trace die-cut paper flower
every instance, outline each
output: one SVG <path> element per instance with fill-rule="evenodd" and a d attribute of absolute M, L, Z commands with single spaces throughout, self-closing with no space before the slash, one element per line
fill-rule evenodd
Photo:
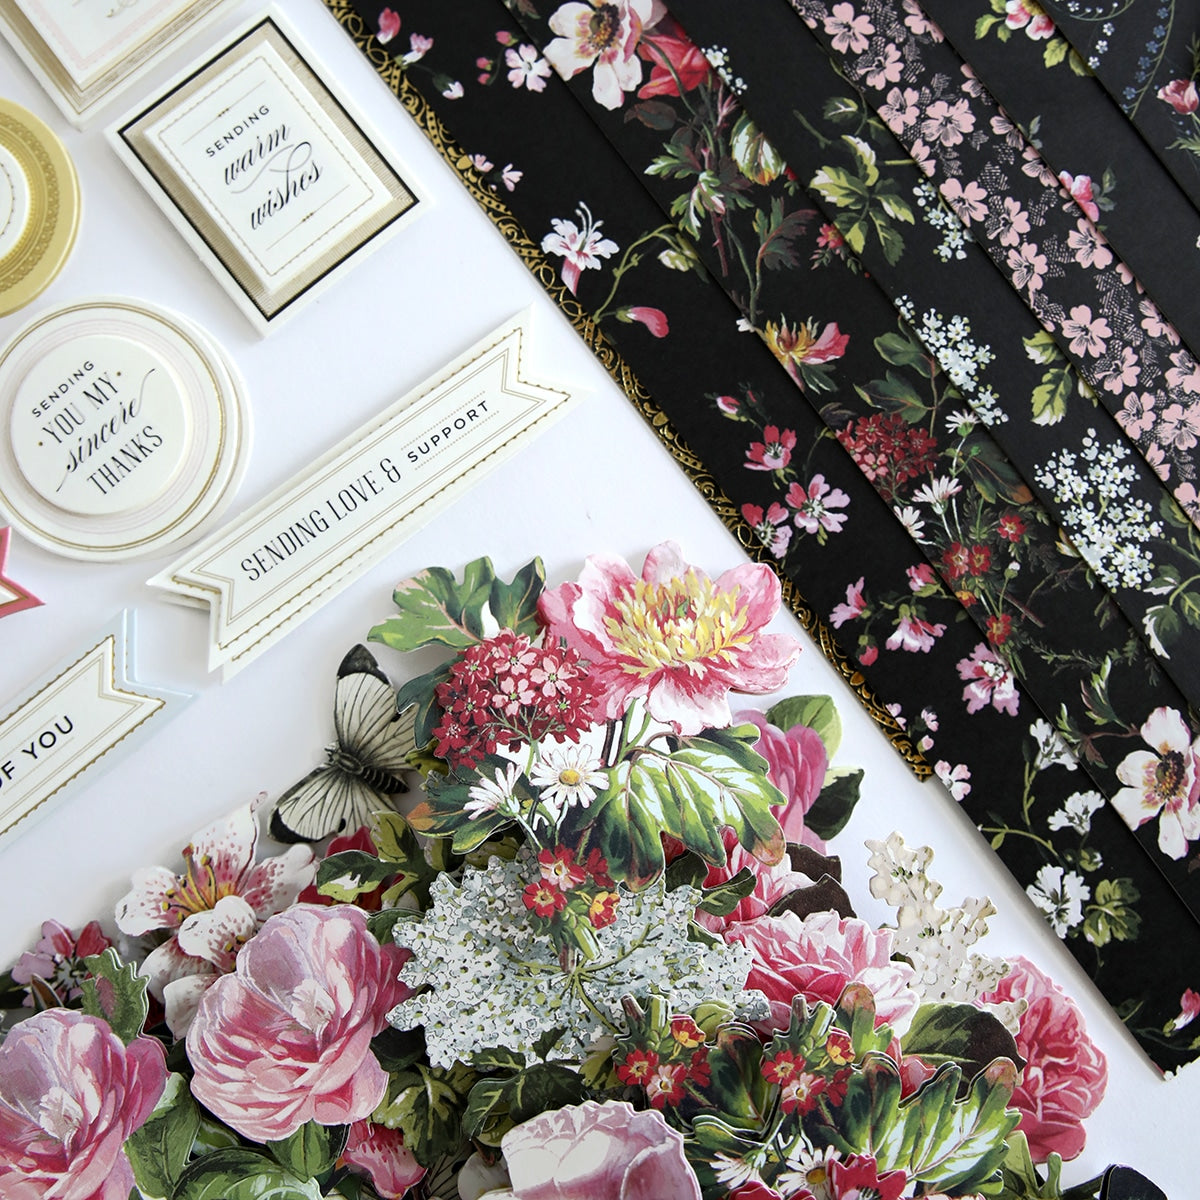
<path fill-rule="evenodd" d="M 578 583 L 568 583 L 544 593 L 538 608 L 552 641 L 560 639 L 587 659 L 602 691 L 603 716 L 621 717 L 634 697 L 645 698 L 651 717 L 683 734 L 696 734 L 707 725 L 719 727 L 730 723 L 729 690 L 765 694 L 782 685 L 799 649 L 791 638 L 761 632 L 779 608 L 780 581 L 766 566 L 747 564 L 728 571 L 715 580 L 684 561 L 678 546 L 668 541 L 649 552 L 639 577 L 618 557 L 589 556 Z"/>

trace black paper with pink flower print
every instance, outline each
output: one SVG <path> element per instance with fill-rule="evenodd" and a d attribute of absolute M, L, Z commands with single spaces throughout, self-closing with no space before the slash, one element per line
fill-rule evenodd
<path fill-rule="evenodd" d="M 1200 572 L 1200 542 L 1147 465 L 1131 450 L 1120 427 L 1099 410 L 1078 377 L 1016 295 L 999 286 L 993 266 L 892 135 L 840 76 L 816 42 L 795 35 L 794 19 L 784 5 L 763 5 L 730 29 L 717 0 L 679 0 L 673 7 L 704 45 L 723 35 L 722 53 L 737 65 L 745 87 L 738 99 L 793 172 L 808 184 L 808 199 L 825 220 L 809 260 L 822 271 L 808 285 L 858 295 L 837 266 L 868 271 L 915 333 L 915 341 L 890 331 L 874 343 L 887 363 L 914 359 L 921 343 L 936 358 L 965 401 L 956 412 L 958 425 L 983 425 L 996 446 L 977 436 L 970 440 L 967 462 L 1009 471 L 1036 494 L 1054 523 L 1066 528 L 1079 552 L 1194 706 L 1200 699 L 1200 678 L 1195 674 L 1200 634 L 1184 617 L 1189 589 L 1165 588 L 1155 579 L 1190 580 Z M 908 440 L 925 436 L 913 417 L 914 396 L 892 390 L 893 414 L 850 425 L 839 435 L 895 507 L 907 503 L 888 475 L 887 463 L 896 462 L 893 473 L 919 477 L 933 462 L 913 462 L 897 436 L 870 445 L 882 421 L 904 430 Z M 1121 504 L 1108 503 L 1103 529 L 1095 521 L 1096 505 L 1079 505 L 1080 490 L 1094 482 L 1103 488 L 1120 477 Z M 1057 456 L 1064 445 L 1106 464 L 1100 479 L 1091 482 L 1088 470 L 1065 471 Z M 1097 324 L 1067 321 L 1077 340 L 1095 348 Z M 1082 217 L 1079 222 L 1080 254 L 1110 254 L 1092 239 Z M 978 204 L 980 220 L 988 210 L 951 181 L 946 188 L 957 204 Z M 1116 559 L 1109 552 L 1136 541 L 1139 554 Z M 1006 198 L 1003 218 L 1025 217 L 1016 202 Z M 945 560 L 952 581 L 969 573 L 961 565 Z M 1041 627 L 1048 623 L 1035 605 L 1025 614 Z M 839 241 L 836 260 L 822 250 Z M 1015 579 L 1008 584 L 1017 599 L 1022 586 Z M 1125 522 L 1119 538 L 1112 537 L 1118 518 Z M 1137 359 L 1126 370 L 1137 376 Z"/>
<path fill-rule="evenodd" d="M 377 41 L 365 47 L 387 73 L 400 66 L 459 149 L 521 173 L 512 190 L 483 171 L 481 178 L 598 324 L 719 490 L 735 501 L 774 565 L 820 613 L 838 617 L 845 646 L 856 651 L 868 682 L 926 755 L 953 796 L 968 809 L 1031 897 L 1160 1064 L 1176 1065 L 1197 1054 L 1186 1035 L 1166 1034 L 1190 978 L 1183 963 L 1200 953 L 1200 927 L 963 605 L 938 577 L 903 508 L 898 515 L 817 413 L 852 390 L 846 380 L 902 378 L 946 400 L 947 380 L 932 355 L 923 366 L 887 363 L 854 313 L 831 312 L 815 291 L 800 312 L 779 305 L 773 276 L 810 270 L 809 255 L 841 261 L 839 245 L 801 205 L 742 205 L 755 180 L 724 165 L 675 189 L 678 209 L 668 215 L 645 187 L 668 187 L 631 169 L 595 126 L 617 86 L 625 106 L 636 57 L 643 103 L 681 99 L 670 92 L 704 70 L 692 52 L 681 48 L 675 80 L 636 0 L 605 6 L 615 22 L 604 45 L 588 44 L 578 23 L 550 24 L 541 57 L 580 63 L 575 97 L 554 77 L 540 90 L 516 85 L 496 63 L 512 49 L 526 63 L 539 45 L 493 0 L 465 0 L 452 6 L 407 0 L 388 9 L 400 18 L 399 53 L 380 63 Z M 895 413 L 866 404 L 856 416 L 838 415 L 835 426 L 883 464 L 901 443 L 908 460 L 887 483 L 930 509 L 957 499 L 955 476 L 925 467 L 968 443 L 937 414 L 925 441 L 890 419 Z M 992 510 L 993 540 L 961 546 L 944 566 L 968 586 L 985 577 L 1000 552 L 1031 555 L 1036 542 L 1024 496 Z M 688 223 L 706 231 L 721 205 L 741 209 L 723 244 L 731 274 L 719 282 L 707 271 Z M 737 145 L 752 174 L 770 176 L 772 147 L 744 125 Z M 404 64 L 405 37 L 414 32 L 434 42 L 417 63 Z M 354 6 L 369 29 L 380 29 L 381 5 L 360 0 Z M 674 126 L 651 131 L 639 121 L 634 131 L 661 148 Z M 876 294 L 892 334 L 907 338 L 890 307 Z M 753 305 L 760 336 L 737 328 Z M 1155 933 L 1165 920 L 1173 931 L 1170 952 Z M 535 20 L 534 5 L 518 0 L 522 21 Z M 1124 748 L 1141 739 L 1136 725 L 1117 743 Z M 549 17 L 580 5 L 546 6 Z M 755 258 L 734 266 L 750 246 Z"/>
<path fill-rule="evenodd" d="M 1200 520 L 1197 492 L 1200 437 L 1200 366 L 1124 263 L 1117 260 L 1091 224 L 1080 225 L 1080 212 L 1091 222 L 1098 213 L 1090 185 L 1070 174 L 1059 180 L 919 8 L 896 0 L 847 0 L 831 5 L 821 0 L 790 0 L 803 21 L 956 209 L 964 224 L 982 244 L 1071 362 L 1195 521 Z M 1136 354 L 1137 378 L 1126 382 L 1134 364 L 1125 359 L 1126 348 Z M 1121 384 L 1115 392 L 1104 385 L 1115 378 Z"/>
<path fill-rule="evenodd" d="M 1200 212 L 1082 60 L 1032 0 L 923 0 L 922 6 L 1016 126 L 1057 175 L 1069 174 L 1097 211 L 1092 220 L 1194 353 L 1200 348 L 1200 310 L 1195 303 L 1194 273 L 1200 268 Z"/>
<path fill-rule="evenodd" d="M 1172 0 L 1143 0 L 1135 4 L 1113 0 L 1045 0 L 1044 9 L 1056 28 L 1096 76 L 1149 145 L 1153 148 L 1195 204 L 1200 205 L 1200 98 L 1196 87 L 1200 70 L 1200 28 L 1195 7 Z"/>

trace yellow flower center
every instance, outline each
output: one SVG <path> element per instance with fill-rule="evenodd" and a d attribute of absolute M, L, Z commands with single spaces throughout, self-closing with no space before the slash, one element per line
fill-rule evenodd
<path fill-rule="evenodd" d="M 571 767 L 565 767 L 559 773 L 558 778 L 560 783 L 568 787 L 577 787 L 582 781 L 583 777 L 580 771 Z"/>
<path fill-rule="evenodd" d="M 175 886 L 167 889 L 163 903 L 164 911 L 177 910 L 183 917 L 213 909 L 219 900 L 227 896 L 237 894 L 237 880 L 232 877 L 219 881 L 207 855 L 193 856 L 189 847 L 183 851 L 187 866 L 187 875 L 179 878 Z"/>
<path fill-rule="evenodd" d="M 781 320 L 778 326 L 773 322 L 767 321 L 765 329 L 767 341 L 776 358 L 785 363 L 789 358 L 800 363 L 808 356 L 816 339 L 814 332 L 806 323 L 799 323 L 794 329 L 789 327 L 786 321 Z"/>
<path fill-rule="evenodd" d="M 745 607 L 739 604 L 739 589 L 719 593 L 712 581 L 689 569 L 685 576 L 657 583 L 640 580 L 612 600 L 614 614 L 605 618 L 606 628 L 626 671 L 645 679 L 661 670 L 682 668 L 692 674 L 701 674 L 709 667 L 733 661 L 734 651 L 749 644 Z"/>

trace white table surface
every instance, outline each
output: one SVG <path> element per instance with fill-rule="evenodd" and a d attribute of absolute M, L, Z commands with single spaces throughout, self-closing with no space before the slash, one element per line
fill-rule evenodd
<path fill-rule="evenodd" d="M 251 505 L 483 335 L 526 306 L 533 307 L 532 367 L 581 396 L 574 410 L 226 685 L 206 671 L 207 614 L 168 603 L 144 584 L 179 551 L 140 561 L 95 565 L 55 557 L 14 535 L 9 570 L 46 604 L 0 621 L 0 702 L 18 693 L 126 605 L 136 609 L 138 674 L 143 680 L 196 693 L 195 701 L 145 743 L 72 795 L 0 852 L 6 903 L 0 921 L 0 963 L 9 963 L 36 940 L 42 919 L 53 917 L 74 928 L 99 916 L 112 932 L 111 910 L 138 866 L 177 864 L 180 848 L 197 828 L 263 790 L 275 796 L 318 762 L 329 735 L 333 680 L 341 656 L 389 611 L 392 585 L 429 564 L 454 568 L 487 553 L 503 576 L 540 553 L 552 584 L 574 577 L 588 552 L 618 552 L 635 564 L 660 539 L 679 540 L 689 560 L 715 574 L 744 559 L 735 542 L 318 0 L 287 0 L 286 13 L 343 90 L 366 112 L 401 167 L 432 199 L 421 219 L 364 256 L 351 273 L 262 339 L 119 162 L 102 130 L 260 6 L 236 2 L 190 46 L 168 57 L 84 132 L 72 130 L 8 45 L 0 40 L 0 94 L 30 108 L 62 136 L 80 172 L 84 206 L 79 241 L 63 273 L 32 306 L 0 320 L 0 344 L 47 308 L 101 293 L 150 299 L 200 323 L 227 351 L 245 377 L 255 432 L 248 472 L 228 516 Z M 860 913 L 882 920 L 888 912 L 867 895 L 864 840 L 898 829 L 910 845 L 931 844 L 947 900 L 986 893 L 1000 910 L 984 950 L 1027 955 L 1077 999 L 1109 1064 L 1108 1096 L 1088 1125 L 1088 1146 L 1066 1169 L 1067 1183 L 1081 1182 L 1115 1160 L 1139 1167 L 1176 1200 L 1194 1195 L 1195 1137 L 1200 1106 L 1200 1066 L 1163 1081 L 941 786 L 917 782 L 789 614 L 776 621 L 807 645 L 787 691 L 833 694 L 847 730 L 837 763 L 866 767 L 863 801 L 833 847 L 843 858 L 849 891 Z M 398 683 L 403 677 L 401 656 L 378 646 L 380 661 Z"/>

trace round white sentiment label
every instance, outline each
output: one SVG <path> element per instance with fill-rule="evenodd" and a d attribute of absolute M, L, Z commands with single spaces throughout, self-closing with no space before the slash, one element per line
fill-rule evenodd
<path fill-rule="evenodd" d="M 191 431 L 188 402 L 179 379 L 167 361 L 143 343 L 108 334 L 91 333 L 68 340 L 47 351 L 22 380 L 11 411 L 10 428 L 12 449 L 24 479 L 42 498 L 58 508 L 72 513 L 98 516 L 125 512 L 151 503 L 164 494 L 186 459 Z"/>
<path fill-rule="evenodd" d="M 5 147 L 0 144 L 0 263 L 15 250 L 28 224 L 31 206 L 31 195 L 29 182 L 16 157 Z"/>

